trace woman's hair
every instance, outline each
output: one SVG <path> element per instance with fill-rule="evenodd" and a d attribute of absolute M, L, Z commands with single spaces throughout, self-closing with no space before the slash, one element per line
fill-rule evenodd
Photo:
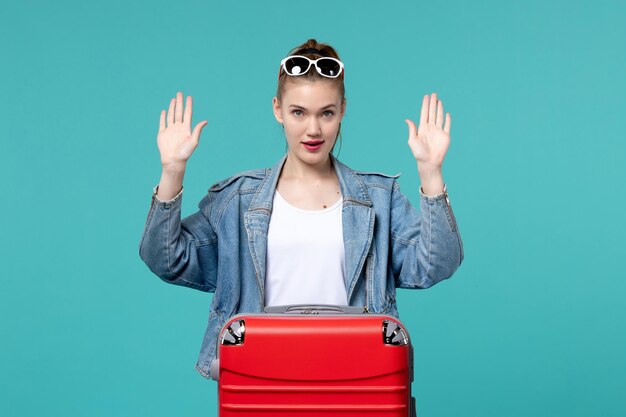
<path fill-rule="evenodd" d="M 282 101 L 282 96 L 286 88 L 286 84 L 293 82 L 299 82 L 300 80 L 315 81 L 324 80 L 322 81 L 334 83 L 337 87 L 342 103 L 345 98 L 344 73 L 336 78 L 330 78 L 320 75 L 314 68 L 310 68 L 305 74 L 296 77 L 287 75 L 283 70 L 279 69 L 278 83 L 276 96 L 279 101 Z M 306 42 L 292 49 L 286 56 L 293 55 L 301 55 L 312 59 L 316 59 L 322 57 L 330 57 L 341 60 L 337 52 L 330 44 L 320 43 L 315 39 L 308 39 Z M 320 54 L 308 52 L 302 53 L 308 48 L 314 48 L 320 51 Z M 339 126 L 336 139 L 340 137 L 341 124 Z"/>

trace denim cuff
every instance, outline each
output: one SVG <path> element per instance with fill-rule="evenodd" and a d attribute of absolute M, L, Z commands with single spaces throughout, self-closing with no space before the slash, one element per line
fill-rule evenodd
<path fill-rule="evenodd" d="M 181 189 L 177 195 L 171 199 L 169 200 L 164 200 L 166 201 L 161 200 L 157 197 L 158 187 L 158 183 L 153 189 L 153 198 L 154 198 L 156 202 L 163 204 L 171 204 L 175 202 L 179 199 L 180 199 L 183 192 L 184 187 L 181 187 Z"/>
<path fill-rule="evenodd" d="M 447 193 L 446 190 L 446 186 L 444 183 L 444 191 L 441 193 L 431 196 L 424 194 L 423 190 L 421 186 L 419 187 L 419 191 L 420 195 L 428 201 L 436 201 L 441 199 L 445 197 Z"/>

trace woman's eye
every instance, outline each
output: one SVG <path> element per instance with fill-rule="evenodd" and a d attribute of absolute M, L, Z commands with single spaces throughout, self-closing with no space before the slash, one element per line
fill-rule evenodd
<path fill-rule="evenodd" d="M 292 113 L 296 116 L 300 116 L 302 112 L 301 110 L 294 110 Z"/>
<path fill-rule="evenodd" d="M 331 117 L 334 113 L 331 111 L 326 111 L 325 110 L 324 115 L 328 114 L 327 118 L 328 117 Z"/>

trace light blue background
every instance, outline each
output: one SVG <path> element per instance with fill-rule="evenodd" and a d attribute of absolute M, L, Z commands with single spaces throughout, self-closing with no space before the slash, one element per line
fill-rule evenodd
<path fill-rule="evenodd" d="M 416 394 L 419 416 L 623 416 L 626 411 L 624 375 L 626 371 L 624 254 L 625 103 L 626 7 L 622 1 L 430 2 L 294 2 L 104 1 L 20 1 L 1 6 L 0 192 L 3 199 L 0 220 L 0 416 L 208 416 L 216 414 L 216 384 L 203 379 L 193 370 L 207 318 L 210 295 L 164 284 L 145 267 L 138 255 L 138 244 L 160 168 L 156 137 L 159 113 L 179 90 L 194 97 L 194 123 L 209 119 L 186 175 L 183 212 L 190 215 L 210 184 L 241 170 L 270 166 L 284 153 L 284 137 L 270 110 L 279 61 L 293 47 L 312 37 L 336 47 L 345 63 L 347 108 L 340 159 L 356 169 L 401 173 L 402 190 L 416 203 L 419 180 L 407 140 L 406 116 L 418 121 L 422 95 L 436 90 L 452 117 L 452 143 L 443 170 L 465 245 L 465 261 L 454 278 L 426 291 L 401 291 L 399 297 L 400 315 L 410 330 L 416 349 Z"/>

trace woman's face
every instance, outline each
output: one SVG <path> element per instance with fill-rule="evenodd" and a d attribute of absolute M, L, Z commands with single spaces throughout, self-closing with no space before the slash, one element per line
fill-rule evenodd
<path fill-rule="evenodd" d="M 335 142 L 340 124 L 345 111 L 345 98 L 342 102 L 336 83 L 323 80 L 314 81 L 304 80 L 287 83 L 280 104 L 275 96 L 273 100 L 273 107 L 275 116 L 279 123 L 283 124 L 289 150 L 289 156 L 307 164 L 312 165 L 326 162 Z"/>

